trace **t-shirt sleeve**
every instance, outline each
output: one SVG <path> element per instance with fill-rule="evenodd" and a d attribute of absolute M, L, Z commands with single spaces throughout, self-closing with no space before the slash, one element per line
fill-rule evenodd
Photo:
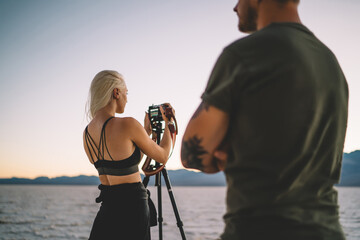
<path fill-rule="evenodd" d="M 203 101 L 224 111 L 229 113 L 233 107 L 234 103 L 234 95 L 236 91 L 235 82 L 237 76 L 239 68 L 238 61 L 235 54 L 226 49 L 225 49 L 219 57 L 215 65 L 211 74 L 206 88 L 204 92 L 201 97 Z"/>

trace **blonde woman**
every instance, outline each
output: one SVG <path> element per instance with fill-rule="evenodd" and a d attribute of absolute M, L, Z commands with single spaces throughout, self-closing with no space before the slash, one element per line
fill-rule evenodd
<path fill-rule="evenodd" d="M 150 139 L 151 129 L 149 119 L 145 115 L 144 128 L 136 119 L 129 117 L 115 117 L 115 113 L 123 113 L 127 102 L 127 88 L 122 75 L 115 71 L 106 70 L 98 73 L 94 78 L 91 84 L 88 105 L 88 115 L 91 120 L 84 132 L 83 138 L 85 151 L 90 161 L 98 171 L 101 184 L 98 188 L 102 191 L 96 201 L 101 202 L 101 206 L 94 221 L 89 239 L 126 239 L 141 240 L 149 238 L 149 219 L 148 196 L 146 190 L 141 182 L 138 166 L 143 153 L 160 163 L 166 164 L 171 146 L 171 138 L 167 121 L 162 108 L 161 112 L 166 123 L 163 137 L 159 145 Z"/>

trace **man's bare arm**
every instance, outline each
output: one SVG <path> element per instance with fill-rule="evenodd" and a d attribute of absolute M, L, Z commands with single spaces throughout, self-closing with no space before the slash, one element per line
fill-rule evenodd
<path fill-rule="evenodd" d="M 182 163 L 184 167 L 189 168 L 197 169 L 207 173 L 219 172 L 218 164 L 213 155 L 215 151 L 223 140 L 228 129 L 229 121 L 229 117 L 227 113 L 219 109 L 204 102 L 202 102 L 196 111 L 188 124 L 182 141 L 181 156 Z"/>

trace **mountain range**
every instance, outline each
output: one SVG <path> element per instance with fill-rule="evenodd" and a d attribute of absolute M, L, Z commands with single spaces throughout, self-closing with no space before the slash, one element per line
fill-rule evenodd
<path fill-rule="evenodd" d="M 168 175 L 172 186 L 226 186 L 225 175 L 221 172 L 214 174 L 206 174 L 199 172 L 190 171 L 183 169 L 178 170 L 168 170 Z M 65 185 L 96 185 L 100 184 L 99 178 L 96 176 L 90 176 L 80 175 L 75 177 L 71 177 L 65 176 L 53 178 L 43 177 L 39 177 L 34 179 L 20 178 L 12 177 L 14 178 L 0 178 L 0 184 L 42 184 Z M 349 153 L 344 153 L 341 177 L 340 182 L 337 186 L 360 186 L 360 150 Z M 150 177 L 149 186 L 153 186 L 155 177 Z M 162 177 L 162 185 L 165 186 L 164 179 Z"/>
<path fill-rule="evenodd" d="M 167 170 L 170 182 L 172 186 L 225 186 L 225 178 L 223 173 L 221 172 L 214 174 L 206 174 L 199 172 L 190 171 L 183 169 L 178 170 Z M 34 179 L 20 178 L 12 177 L 14 178 L 6 178 L 0 179 L 0 184 L 42 184 L 65 185 L 96 185 L 100 184 L 99 178 L 96 176 L 92 176 L 80 175 L 75 177 L 71 177 L 65 176 L 53 178 L 43 177 L 39 177 Z M 154 186 L 155 176 L 151 176 L 149 180 L 149 186 Z M 162 176 L 162 185 L 166 186 L 165 185 L 164 179 Z"/>
<path fill-rule="evenodd" d="M 360 186 L 360 150 L 359 150 L 349 153 L 344 153 L 343 158 L 342 170 L 341 175 L 340 182 L 339 186 Z"/>

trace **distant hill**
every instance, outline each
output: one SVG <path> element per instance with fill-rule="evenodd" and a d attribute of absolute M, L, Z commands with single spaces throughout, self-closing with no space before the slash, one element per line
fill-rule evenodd
<path fill-rule="evenodd" d="M 168 170 L 169 178 L 172 186 L 225 186 L 226 184 L 225 178 L 223 172 L 212 174 L 206 174 L 199 172 L 190 171 L 183 169 L 179 170 Z M 0 179 L 0 184 L 42 184 L 65 185 L 98 185 L 100 182 L 97 176 L 89 176 L 82 175 L 74 177 L 68 177 L 66 176 L 53 178 L 43 177 L 39 177 L 34 179 L 16 178 Z M 342 172 L 339 186 L 360 186 L 360 149 L 351 153 L 344 153 L 343 160 Z M 150 186 L 154 185 L 155 177 L 150 177 L 150 181 L 148 185 Z M 162 177 L 162 183 L 164 187 L 165 185 L 164 181 Z"/>
<path fill-rule="evenodd" d="M 179 170 L 168 170 L 168 173 L 170 181 L 172 186 L 226 186 L 225 176 L 224 176 L 223 172 L 221 172 L 214 174 L 206 174 L 199 172 L 190 171 L 183 169 Z M 150 177 L 149 186 L 150 186 L 154 185 L 155 177 Z M 162 185 L 166 186 L 165 185 L 164 178 L 162 178 Z"/>
<path fill-rule="evenodd" d="M 69 177 L 65 176 L 53 178 L 43 177 L 39 177 L 34 179 L 20 178 L 13 177 L 13 178 L 4 179 L 0 179 L 0 184 L 31 184 L 62 185 L 96 185 L 100 184 L 99 178 L 96 176 L 92 176 L 78 175 L 80 176 L 73 177 Z"/>
<path fill-rule="evenodd" d="M 199 172 L 195 172 L 182 169 L 180 170 L 168 170 L 169 179 L 172 186 L 225 186 L 225 178 L 222 172 L 214 174 L 206 174 Z M 74 177 L 65 177 L 67 176 L 52 178 L 44 177 L 40 177 L 33 179 L 19 178 L 15 178 L 0 179 L 0 184 L 39 184 L 66 185 L 96 185 L 100 184 L 99 178 L 96 176 L 89 176 L 82 175 Z M 155 185 L 154 184 L 155 177 L 150 177 L 149 186 Z M 165 187 L 164 179 L 162 177 L 162 183 Z"/>
<path fill-rule="evenodd" d="M 359 150 L 349 153 L 344 153 L 343 157 L 343 161 L 341 177 L 339 186 L 360 186 L 360 150 Z"/>

